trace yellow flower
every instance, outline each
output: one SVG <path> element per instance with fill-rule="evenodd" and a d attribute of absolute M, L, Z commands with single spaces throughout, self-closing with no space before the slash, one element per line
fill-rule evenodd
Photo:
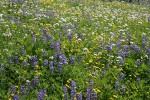
<path fill-rule="evenodd" d="M 62 94 L 62 97 L 64 97 L 64 94 Z"/>
<path fill-rule="evenodd" d="M 93 59 L 91 59 L 90 58 L 89 63 L 92 63 L 93 61 Z"/>
<path fill-rule="evenodd" d="M 15 86 L 15 88 L 18 88 L 18 86 Z"/>
<path fill-rule="evenodd" d="M 35 68 L 38 68 L 38 65 L 36 65 Z"/>
<path fill-rule="evenodd" d="M 38 75 L 42 75 L 39 71 L 37 74 Z"/>
<path fill-rule="evenodd" d="M 92 67 L 94 68 L 98 68 L 99 70 L 99 67 L 95 66 Z"/>
<path fill-rule="evenodd" d="M 94 89 L 93 89 L 96 93 L 100 93 L 102 91 L 96 88 Z"/>
<path fill-rule="evenodd" d="M 23 59 L 23 57 L 18 58 L 22 61 Z"/>
<path fill-rule="evenodd" d="M 117 96 L 115 95 L 112 96 L 115 98 L 117 98 Z"/>
<path fill-rule="evenodd" d="M 71 87 L 67 84 L 64 85 L 69 88 Z"/>
<path fill-rule="evenodd" d="M 115 80 L 118 80 L 116 79 L 118 78 L 114 77 Z"/>
<path fill-rule="evenodd" d="M 67 81 L 67 83 L 70 83 L 72 79 L 70 77 Z"/>
<path fill-rule="evenodd" d="M 92 76 L 92 74 L 87 74 L 90 76 Z"/>
<path fill-rule="evenodd" d="M 13 100 L 10 98 L 8 98 L 8 100 Z"/>
<path fill-rule="evenodd" d="M 14 96 L 16 94 L 11 94 L 11 96 Z"/>
<path fill-rule="evenodd" d="M 117 69 L 117 66 L 113 66 L 114 69 Z"/>
<path fill-rule="evenodd" d="M 34 35 L 38 36 L 41 34 L 37 33 Z"/>
<path fill-rule="evenodd" d="M 120 68 L 119 67 L 119 71 L 122 71 L 124 69 Z"/>

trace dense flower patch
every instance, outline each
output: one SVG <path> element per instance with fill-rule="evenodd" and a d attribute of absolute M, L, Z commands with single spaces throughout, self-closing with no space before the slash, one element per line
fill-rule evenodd
<path fill-rule="evenodd" d="M 88 2 L 84 0 L 43 0 L 39 1 L 27 0 L 3 0 L 0 3 L 1 10 L 0 15 L 0 24 L 1 28 L 0 41 L 0 100 L 10 99 L 11 100 L 84 100 L 120 100 L 133 99 L 150 100 L 150 23 L 150 8 L 121 2 L 103 2 L 96 0 L 92 0 Z"/>

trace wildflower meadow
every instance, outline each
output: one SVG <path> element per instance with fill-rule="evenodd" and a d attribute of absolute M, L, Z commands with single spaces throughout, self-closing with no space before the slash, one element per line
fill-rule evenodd
<path fill-rule="evenodd" d="M 137 3 L 131 3 L 120 0 L 111 0 L 111 2 L 100 0 L 1 0 L 0 3 L 0 100 L 150 100 L 150 6 Z"/>

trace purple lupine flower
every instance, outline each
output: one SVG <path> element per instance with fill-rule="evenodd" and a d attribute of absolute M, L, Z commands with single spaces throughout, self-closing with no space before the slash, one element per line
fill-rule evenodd
<path fill-rule="evenodd" d="M 78 95 L 77 93 L 77 100 L 82 100 L 82 93 L 81 91 Z"/>
<path fill-rule="evenodd" d="M 57 40 L 55 46 L 56 51 L 59 52 L 60 50 L 60 40 Z"/>
<path fill-rule="evenodd" d="M 23 55 L 25 51 L 24 46 L 21 46 L 20 50 L 20 54 Z"/>
<path fill-rule="evenodd" d="M 29 80 L 26 80 L 26 88 L 29 89 L 30 89 L 31 84 Z"/>
<path fill-rule="evenodd" d="M 148 22 L 150 23 L 150 15 L 148 18 Z"/>
<path fill-rule="evenodd" d="M 22 15 L 25 16 L 26 14 L 26 8 L 24 6 L 22 9 Z"/>
<path fill-rule="evenodd" d="M 42 53 L 44 55 L 42 55 L 44 59 L 46 56 L 47 51 L 45 50 L 43 50 Z"/>
<path fill-rule="evenodd" d="M 136 80 L 137 83 L 140 82 L 141 78 L 140 80 L 139 76 Z"/>
<path fill-rule="evenodd" d="M 137 45 L 133 44 L 131 45 L 132 49 L 136 52 L 139 52 L 140 50 L 140 49 Z"/>
<path fill-rule="evenodd" d="M 102 72 L 102 75 L 104 75 L 106 71 L 105 68 Z"/>
<path fill-rule="evenodd" d="M 90 97 L 91 99 L 92 100 L 97 100 L 97 93 L 93 90 L 92 89 Z"/>
<path fill-rule="evenodd" d="M 120 50 L 118 54 L 118 56 L 122 57 L 124 60 L 124 58 L 129 56 L 130 55 L 130 51 L 126 51 Z"/>
<path fill-rule="evenodd" d="M 122 50 L 120 50 L 118 54 L 118 56 L 120 56 L 123 60 L 125 57 L 125 52 Z"/>
<path fill-rule="evenodd" d="M 2 63 L 0 63 L 0 72 L 4 72 L 5 71 L 3 67 L 4 67 L 4 64 Z"/>
<path fill-rule="evenodd" d="M 150 48 L 147 48 L 146 51 L 149 55 L 150 53 Z"/>
<path fill-rule="evenodd" d="M 34 0 L 34 8 L 36 8 L 38 3 L 39 2 L 35 2 Z"/>
<path fill-rule="evenodd" d="M 62 71 L 62 64 L 58 64 L 58 70 L 61 71 Z"/>
<path fill-rule="evenodd" d="M 117 48 L 120 48 L 121 44 L 120 40 L 118 43 L 117 41 Z"/>
<path fill-rule="evenodd" d="M 87 89 L 86 94 L 86 100 L 90 100 L 90 89 Z"/>
<path fill-rule="evenodd" d="M 105 42 L 102 41 L 101 44 L 104 50 L 105 46 Z"/>
<path fill-rule="evenodd" d="M 140 67 L 141 63 L 140 59 L 137 59 L 136 63 L 138 67 Z"/>
<path fill-rule="evenodd" d="M 73 81 L 72 80 L 71 87 L 71 100 L 74 100 L 76 97 L 76 83 Z"/>
<path fill-rule="evenodd" d="M 93 81 L 90 81 L 90 89 L 93 89 L 94 83 Z"/>
<path fill-rule="evenodd" d="M 32 66 L 36 66 L 37 65 L 37 61 L 33 61 L 32 64 Z"/>
<path fill-rule="evenodd" d="M 37 100 L 44 100 L 44 96 L 46 95 L 46 90 L 44 89 L 45 90 L 40 90 L 37 94 Z"/>
<path fill-rule="evenodd" d="M 15 0 L 10 0 L 14 3 L 17 3 L 19 1 Z"/>
<path fill-rule="evenodd" d="M 115 86 L 115 87 L 117 90 L 120 86 L 119 82 L 117 81 L 114 86 Z"/>
<path fill-rule="evenodd" d="M 120 62 L 117 62 L 118 67 L 119 66 L 124 64 L 124 61 L 122 57 L 119 61 Z"/>
<path fill-rule="evenodd" d="M 17 94 L 13 96 L 12 99 L 13 100 L 20 100 L 20 96 Z"/>
<path fill-rule="evenodd" d="M 62 60 L 61 58 L 63 64 L 68 64 L 68 61 L 66 57 L 64 56 L 62 56 Z"/>
<path fill-rule="evenodd" d="M 75 66 L 75 58 L 73 57 L 71 57 L 71 66 Z"/>
<path fill-rule="evenodd" d="M 47 34 L 47 33 L 46 29 L 42 28 L 42 32 L 45 34 Z"/>
<path fill-rule="evenodd" d="M 27 67 L 28 64 L 26 60 L 23 60 L 23 66 L 26 67 Z"/>
<path fill-rule="evenodd" d="M 125 45 L 124 47 L 124 51 L 128 51 L 129 49 L 129 45 Z"/>
<path fill-rule="evenodd" d="M 107 51 L 110 53 L 112 50 L 112 45 L 110 43 L 107 47 Z"/>
<path fill-rule="evenodd" d="M 12 56 L 8 56 L 8 64 L 11 65 L 12 63 Z"/>
<path fill-rule="evenodd" d="M 4 67 L 4 64 L 2 63 L 0 63 L 0 68 Z"/>
<path fill-rule="evenodd" d="M 81 62 L 82 60 L 82 56 L 78 56 L 78 62 Z"/>
<path fill-rule="evenodd" d="M 121 92 L 125 92 L 126 89 L 122 84 L 121 88 Z"/>
<path fill-rule="evenodd" d="M 49 62 L 47 59 L 44 59 L 44 66 L 48 66 Z"/>
<path fill-rule="evenodd" d="M 46 94 L 46 89 L 45 89 L 40 90 L 44 93 L 45 96 Z"/>
<path fill-rule="evenodd" d="M 10 90 L 10 94 L 15 94 L 16 93 L 16 89 L 14 85 L 11 85 Z"/>
<path fill-rule="evenodd" d="M 0 63 L 0 68 L 1 68 L 5 65 L 3 63 Z"/>
<path fill-rule="evenodd" d="M 37 86 L 39 82 L 39 80 L 38 76 L 35 76 L 34 79 L 34 85 Z"/>
<path fill-rule="evenodd" d="M 45 36 L 41 36 L 42 42 L 44 44 L 46 44 L 47 40 Z"/>
<path fill-rule="evenodd" d="M 14 57 L 14 64 L 18 64 L 19 63 L 19 59 L 17 55 L 15 56 Z"/>
<path fill-rule="evenodd" d="M 133 38 L 132 37 L 131 33 L 127 33 L 129 34 L 128 37 L 127 37 L 129 41 Z"/>
<path fill-rule="evenodd" d="M 21 94 L 26 94 L 26 90 L 25 86 L 21 86 L 20 91 Z"/>
<path fill-rule="evenodd" d="M 146 38 L 143 38 L 142 41 L 142 47 L 145 47 L 146 43 Z"/>
<path fill-rule="evenodd" d="M 53 65 L 53 62 L 51 61 L 49 61 L 49 68 L 53 74 L 55 70 L 55 68 Z"/>
<path fill-rule="evenodd" d="M 72 33 L 70 31 L 67 36 L 69 40 L 70 42 L 72 38 Z"/>
<path fill-rule="evenodd" d="M 20 4 L 23 4 L 24 2 L 24 0 L 19 0 Z"/>
<path fill-rule="evenodd" d="M 68 100 L 68 91 L 66 86 L 63 87 L 64 96 L 64 100 Z"/>
<path fill-rule="evenodd" d="M 36 42 L 36 37 L 34 32 L 32 35 L 32 40 L 35 44 Z"/>
<path fill-rule="evenodd" d="M 119 78 L 119 80 L 123 80 L 124 76 L 124 73 L 121 72 Z"/>
<path fill-rule="evenodd" d="M 55 49 L 55 45 L 54 42 L 52 42 L 50 43 L 50 47 L 53 51 Z"/>
<path fill-rule="evenodd" d="M 128 52 L 124 52 L 124 56 L 126 57 L 130 56 L 130 51 Z"/>
<path fill-rule="evenodd" d="M 36 55 L 28 57 L 30 58 L 30 61 L 32 66 L 36 66 L 37 64 L 37 56 Z"/>

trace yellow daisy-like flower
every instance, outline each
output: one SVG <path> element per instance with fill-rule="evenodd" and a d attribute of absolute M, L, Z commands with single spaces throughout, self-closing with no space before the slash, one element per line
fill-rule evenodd
<path fill-rule="evenodd" d="M 93 89 L 96 93 L 100 93 L 102 91 L 96 88 L 94 89 Z"/>
<path fill-rule="evenodd" d="M 113 95 L 114 98 L 119 98 L 115 95 Z"/>
<path fill-rule="evenodd" d="M 23 59 L 23 57 L 21 57 L 18 59 L 22 61 Z"/>
<path fill-rule="evenodd" d="M 18 88 L 18 86 L 15 86 L 15 88 Z"/>
<path fill-rule="evenodd" d="M 89 63 L 92 63 L 93 61 L 93 59 L 91 59 L 90 58 Z"/>
<path fill-rule="evenodd" d="M 120 68 L 119 67 L 119 71 L 122 71 L 124 69 Z"/>
<path fill-rule="evenodd" d="M 71 87 L 67 84 L 64 85 L 68 88 L 69 88 Z"/>
<path fill-rule="evenodd" d="M 14 96 L 16 94 L 11 94 L 11 96 Z"/>
<path fill-rule="evenodd" d="M 113 66 L 114 69 L 117 69 L 117 66 Z"/>
<path fill-rule="evenodd" d="M 67 83 L 70 83 L 72 79 L 70 77 L 67 81 Z"/>
<path fill-rule="evenodd" d="M 8 100 L 13 100 L 10 98 L 8 98 Z"/>

